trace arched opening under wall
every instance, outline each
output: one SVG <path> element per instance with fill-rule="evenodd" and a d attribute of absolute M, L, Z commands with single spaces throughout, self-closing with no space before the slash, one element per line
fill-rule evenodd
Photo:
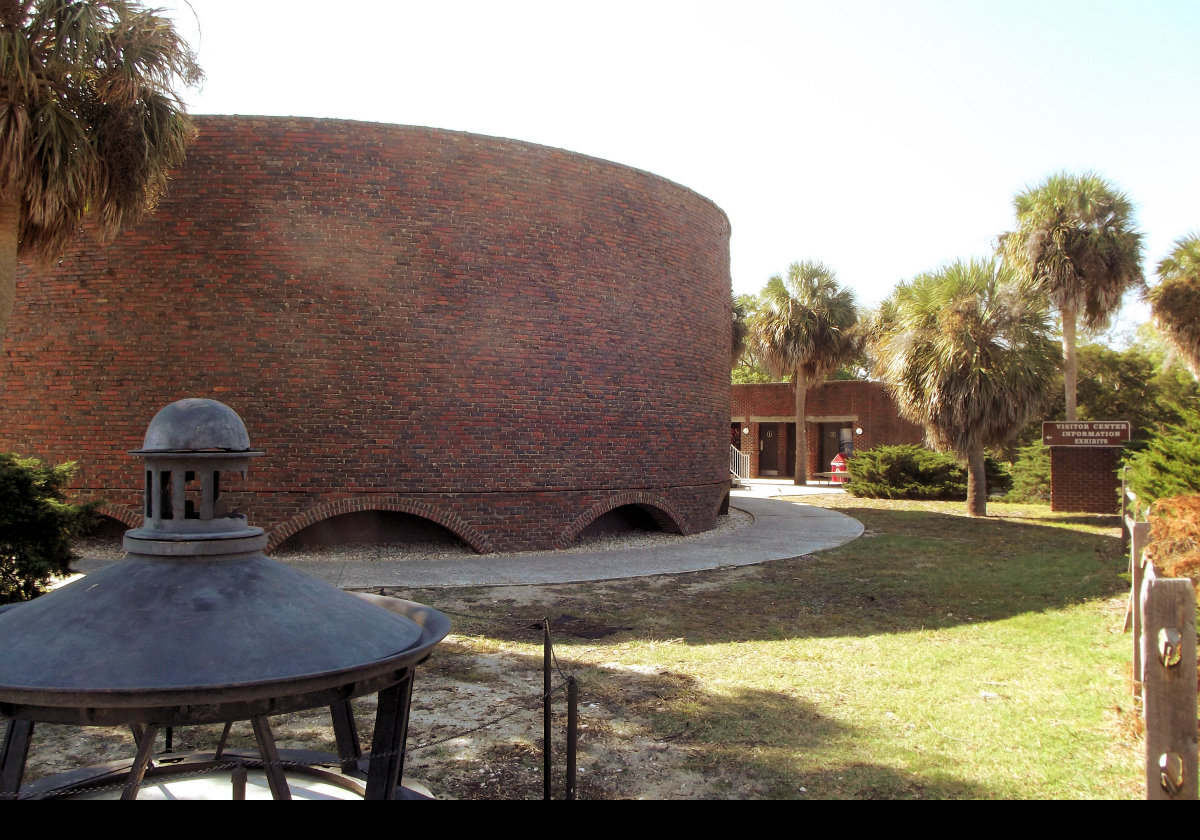
<path fill-rule="evenodd" d="M 663 512 L 649 505 L 643 504 L 624 504 L 599 515 L 581 530 L 573 541 L 573 546 L 601 546 L 625 538 L 654 533 L 680 533 L 679 527 Z"/>
<path fill-rule="evenodd" d="M 99 560 L 106 563 L 120 561 L 124 557 L 123 538 L 125 533 L 131 526 L 125 522 L 103 513 L 95 512 L 92 524 L 77 536 L 72 546 L 77 559 L 94 563 Z"/>
<path fill-rule="evenodd" d="M 309 553 L 347 546 L 371 546 L 382 551 L 423 556 L 428 555 L 457 554 L 474 555 L 475 550 L 451 530 L 427 518 L 404 512 L 385 510 L 364 510 L 336 515 L 319 521 L 300 530 L 285 539 L 273 550 L 272 555 L 281 559 L 300 553 Z"/>

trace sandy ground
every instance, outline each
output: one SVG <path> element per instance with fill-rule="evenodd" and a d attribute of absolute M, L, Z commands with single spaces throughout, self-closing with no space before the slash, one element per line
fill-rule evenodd
<path fill-rule="evenodd" d="M 421 782 L 439 799 L 534 799 L 543 797 L 542 657 L 537 619 L 548 614 L 556 637 L 589 638 L 615 630 L 562 619 L 556 608 L 577 584 L 551 586 L 510 586 L 438 591 L 435 602 L 457 626 L 467 622 L 476 604 L 500 605 L 512 619 L 486 638 L 452 633 L 418 671 L 409 733 L 406 775 Z M 692 754 L 680 733 L 653 733 L 649 716 L 667 693 L 687 690 L 688 678 L 660 670 L 649 671 L 606 659 L 608 647 L 572 646 L 571 657 L 590 666 L 591 677 L 581 691 L 577 796 L 586 799 L 637 798 L 746 798 L 758 793 L 743 782 L 687 768 Z M 132 757 L 134 746 L 129 732 L 118 729 L 41 725 L 36 729 L 25 781 L 71 769 Z M 277 717 L 271 721 L 280 747 L 333 751 L 333 735 L 326 709 Z M 554 674 L 555 697 L 553 796 L 563 798 L 565 776 L 566 697 L 563 672 Z M 193 727 L 174 731 L 176 751 L 212 751 L 219 736 L 219 727 Z M 672 535 L 646 533 L 622 536 L 602 535 L 587 550 L 606 540 L 614 548 L 629 547 L 630 540 L 648 541 L 689 539 Z M 355 701 L 356 716 L 364 745 L 369 745 L 374 697 Z M 709 573 L 693 584 L 700 587 L 721 586 L 753 571 L 743 568 Z M 629 597 L 622 584 L 590 584 L 594 598 Z M 252 740 L 248 723 L 235 726 L 230 745 L 250 747 Z M 639 578 L 639 586 L 679 585 L 679 577 Z M 92 556 L 112 556 L 112 546 L 91 544 L 80 546 Z M 421 600 L 431 594 L 388 589 L 374 592 Z M 723 518 L 722 528 L 740 528 L 747 523 L 737 515 Z M 380 552 L 380 547 L 357 546 L 357 550 Z"/>
<path fill-rule="evenodd" d="M 452 634 L 418 671 L 411 716 L 406 774 L 422 783 L 439 799 L 535 799 L 543 796 L 542 740 L 543 726 L 541 657 L 509 651 L 482 640 Z M 581 701 L 577 788 L 579 798 L 705 798 L 717 795 L 704 779 L 682 769 L 689 750 L 667 738 L 654 738 L 646 712 L 654 706 L 669 674 L 644 672 L 606 662 L 614 684 L 604 687 L 604 697 L 620 694 L 619 704 L 589 695 L 585 687 Z M 38 725 L 26 775 L 27 781 L 58 772 L 131 757 L 135 749 L 131 735 L 123 729 Z M 272 718 L 279 747 L 334 752 L 332 729 L 326 709 Z M 566 694 L 561 690 L 555 694 L 553 797 L 562 798 L 565 779 Z M 211 751 L 216 744 L 220 727 L 206 726 L 175 730 L 175 751 Z M 374 697 L 354 701 L 363 744 L 369 745 Z M 234 747 L 253 745 L 249 724 L 237 724 L 230 742 Z M 537 587 L 520 587 L 519 597 L 531 606 L 542 600 Z M 554 685 L 563 685 L 562 674 L 555 674 Z M 530 631 L 531 641 L 541 634 Z"/>

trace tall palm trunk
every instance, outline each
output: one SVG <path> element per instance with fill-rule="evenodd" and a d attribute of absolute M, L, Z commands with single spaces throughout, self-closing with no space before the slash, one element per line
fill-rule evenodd
<path fill-rule="evenodd" d="M 8 323 L 15 301 L 15 287 L 20 218 L 19 203 L 15 199 L 0 202 L 0 348 L 3 345 Z"/>
<path fill-rule="evenodd" d="M 1061 311 L 1062 319 L 1063 347 L 1063 364 L 1065 399 L 1065 420 L 1074 422 L 1077 418 L 1077 390 L 1078 362 L 1076 352 L 1076 339 L 1077 307 L 1063 306 Z"/>
<path fill-rule="evenodd" d="M 967 453 L 968 480 L 967 495 L 968 516 L 987 516 L 987 486 L 984 449 L 981 442 L 972 446 Z"/>
<path fill-rule="evenodd" d="M 802 368 L 798 368 L 794 376 L 795 392 L 796 436 L 796 445 L 794 479 L 794 484 L 803 486 L 807 484 L 807 432 L 805 420 L 808 379 L 805 372 Z"/>

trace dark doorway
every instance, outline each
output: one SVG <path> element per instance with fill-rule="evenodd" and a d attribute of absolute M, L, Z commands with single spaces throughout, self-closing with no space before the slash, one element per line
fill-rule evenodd
<path fill-rule="evenodd" d="M 797 448 L 797 428 L 795 423 L 790 423 L 785 426 L 787 435 L 786 446 L 786 460 L 782 467 L 781 475 L 788 476 L 795 476 L 795 471 Z"/>
<path fill-rule="evenodd" d="M 760 425 L 760 442 L 759 474 L 763 476 L 777 476 L 779 472 L 779 452 L 778 429 L 776 424 L 764 425 Z"/>
<path fill-rule="evenodd" d="M 819 472 L 831 471 L 831 462 L 840 452 L 840 433 L 841 423 L 820 423 L 821 443 Z"/>

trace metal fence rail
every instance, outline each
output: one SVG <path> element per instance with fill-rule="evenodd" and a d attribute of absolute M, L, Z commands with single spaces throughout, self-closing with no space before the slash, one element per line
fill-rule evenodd
<path fill-rule="evenodd" d="M 743 453 L 735 446 L 731 443 L 730 448 L 730 473 L 740 479 L 748 479 L 750 458 L 748 453 Z"/>

